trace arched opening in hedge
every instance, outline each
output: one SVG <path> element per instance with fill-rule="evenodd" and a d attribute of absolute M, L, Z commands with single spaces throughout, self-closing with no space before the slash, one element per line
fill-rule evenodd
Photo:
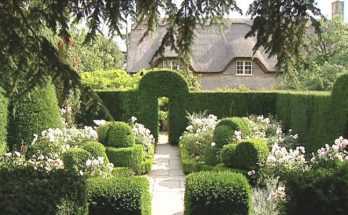
<path fill-rule="evenodd" d="M 158 124 L 159 120 L 159 111 L 158 98 L 163 97 L 167 97 L 169 101 L 168 107 L 169 111 L 168 115 L 169 139 L 169 143 L 173 144 L 177 144 L 181 135 L 185 129 L 186 125 L 186 100 L 189 95 L 189 89 L 187 83 L 181 75 L 177 73 L 169 71 L 152 71 L 146 74 L 145 74 L 139 84 L 139 101 L 140 105 L 139 116 L 139 121 L 143 123 L 145 127 L 149 128 L 158 141 L 159 128 Z"/>

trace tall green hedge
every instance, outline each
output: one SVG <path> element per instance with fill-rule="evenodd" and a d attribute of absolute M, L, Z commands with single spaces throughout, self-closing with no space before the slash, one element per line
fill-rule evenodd
<path fill-rule="evenodd" d="M 306 147 L 309 152 L 312 152 L 326 144 L 331 144 L 335 138 L 343 135 L 348 137 L 348 75 L 344 75 L 337 80 L 331 97 L 328 92 L 271 91 L 267 92 L 188 92 L 187 85 L 180 75 L 172 72 L 158 71 L 160 72 L 150 72 L 144 76 L 140 83 L 138 90 L 125 92 L 99 92 L 99 94 L 116 119 L 124 121 L 129 119 L 132 115 L 138 117 L 140 122 L 144 123 L 154 134 L 157 138 L 158 132 L 158 106 L 157 98 L 163 96 L 170 98 L 169 117 L 170 124 L 169 126 L 170 142 L 177 143 L 178 138 L 184 130 L 187 121 L 185 117 L 185 112 L 196 112 L 207 111 L 207 113 L 214 114 L 220 118 L 234 116 L 247 116 L 251 114 L 264 115 L 273 114 L 284 123 L 284 127 L 290 129 L 299 134 L 300 140 Z"/>
<path fill-rule="evenodd" d="M 60 117 L 58 103 L 54 86 L 49 80 L 46 85 L 42 86 L 38 86 L 25 95 L 22 96 L 15 100 L 11 101 L 11 113 L 9 132 L 9 141 L 12 146 L 17 146 L 23 144 L 30 144 L 34 138 L 34 134 L 40 134 L 44 130 L 50 128 L 59 128 L 63 126 L 63 123 Z"/>
<path fill-rule="evenodd" d="M 168 117 L 169 121 L 169 142 L 173 144 L 177 144 L 182 133 L 185 129 L 186 125 L 186 119 L 185 114 L 186 106 L 185 104 L 189 95 L 188 85 L 182 76 L 175 72 L 165 71 L 151 71 L 144 75 L 139 84 L 138 92 L 139 96 L 140 110 L 139 121 L 143 123 L 154 135 L 157 139 L 159 131 L 158 120 L 159 122 L 158 114 L 159 110 L 158 99 L 160 97 L 165 97 L 169 98 L 169 113 Z"/>
<path fill-rule="evenodd" d="M 8 114 L 8 99 L 4 96 L 4 92 L 0 87 L 0 155 L 4 153 L 6 151 L 7 145 L 6 141 L 7 133 Z"/>

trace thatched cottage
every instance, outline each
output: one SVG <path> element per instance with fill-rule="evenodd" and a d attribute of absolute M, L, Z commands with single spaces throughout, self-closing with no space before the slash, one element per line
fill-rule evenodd
<path fill-rule="evenodd" d="M 203 89 L 230 88 L 245 87 L 253 89 L 268 89 L 274 87 L 279 83 L 278 70 L 276 66 L 277 62 L 277 58 L 269 58 L 262 49 L 253 54 L 253 48 L 257 38 L 251 38 L 245 39 L 245 35 L 250 29 L 251 25 L 251 21 L 247 19 L 228 19 L 223 26 L 219 25 L 208 26 L 203 28 L 198 28 L 195 33 L 195 37 L 192 48 L 190 69 L 197 74 L 202 85 Z M 153 32 L 140 41 L 145 31 L 145 26 L 139 26 L 130 32 L 127 66 L 128 73 L 135 73 L 144 68 L 159 67 L 174 69 L 180 69 L 181 65 L 181 59 L 176 53 L 168 48 L 163 54 L 163 57 L 155 56 L 166 30 L 164 25 L 159 26 L 157 30 Z"/>

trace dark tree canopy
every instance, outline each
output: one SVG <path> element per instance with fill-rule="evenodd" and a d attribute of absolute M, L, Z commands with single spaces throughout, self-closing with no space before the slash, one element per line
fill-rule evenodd
<path fill-rule="evenodd" d="M 45 36 L 43 29 L 47 28 L 69 42 L 69 28 L 72 23 L 84 22 L 88 25 L 87 41 L 93 39 L 105 23 L 110 31 L 110 35 L 120 35 L 128 17 L 132 18 L 138 23 L 146 23 L 149 31 L 154 30 L 160 18 L 160 14 L 164 12 L 168 25 L 168 32 L 165 36 L 161 47 L 169 45 L 183 55 L 188 57 L 194 36 L 194 29 L 200 25 L 220 22 L 225 15 L 233 11 L 241 12 L 237 5 L 235 0 L 184 0 L 178 5 L 172 0 L 29 0 L 8 0 L 0 2 L 0 86 L 6 89 L 8 94 L 12 95 L 43 81 L 47 75 L 63 78 L 67 87 L 80 83 L 78 75 L 70 66 L 63 63 L 56 49 Z M 321 14 L 313 0 L 255 0 L 251 5 L 248 13 L 255 19 L 251 32 L 247 36 L 256 35 L 258 40 L 255 49 L 264 46 L 270 55 L 277 55 L 280 60 L 284 60 L 287 56 L 296 55 L 304 33 L 309 20 L 313 24 L 317 23 L 314 17 Z"/>

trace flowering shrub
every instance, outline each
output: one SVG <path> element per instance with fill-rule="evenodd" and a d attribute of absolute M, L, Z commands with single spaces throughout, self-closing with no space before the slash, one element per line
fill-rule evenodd
<path fill-rule="evenodd" d="M 190 133 L 198 135 L 201 133 L 212 133 L 215 128 L 216 124 L 217 126 L 218 121 L 216 116 L 211 114 L 207 116 L 206 113 L 202 112 L 204 113 L 198 113 L 188 114 L 187 117 L 189 125 L 186 129 L 185 133 Z"/>
<path fill-rule="evenodd" d="M 318 163 L 333 160 L 337 160 L 341 161 L 348 160 L 348 140 L 343 138 L 344 137 L 339 137 L 341 138 L 336 139 L 334 144 L 331 147 L 327 144 L 322 148 L 317 151 L 317 154 L 313 154 L 313 156 L 311 160 L 312 163 Z"/>
<path fill-rule="evenodd" d="M 131 127 L 132 125 L 132 130 L 134 133 L 136 137 L 136 143 L 145 145 L 144 146 L 146 152 L 150 150 L 152 145 L 155 144 L 155 139 L 151 133 L 151 131 L 144 126 L 144 125 L 137 122 L 137 118 L 136 117 L 132 117 L 130 121 Z"/>

